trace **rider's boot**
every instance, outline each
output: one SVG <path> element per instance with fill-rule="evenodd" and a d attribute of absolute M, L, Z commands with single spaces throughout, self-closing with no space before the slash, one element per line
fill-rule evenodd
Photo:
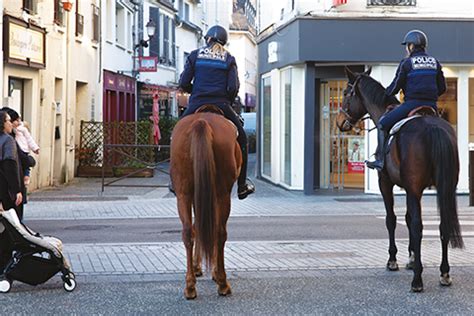
<path fill-rule="evenodd" d="M 171 176 L 169 180 L 168 187 L 169 191 L 176 196 L 176 194 L 172 180 Z"/>
<path fill-rule="evenodd" d="M 244 199 L 249 195 L 255 192 L 255 187 L 253 183 L 251 183 L 251 181 L 247 179 L 247 167 L 248 155 L 247 151 L 246 146 L 242 148 L 242 162 L 241 171 L 238 180 L 238 197 L 240 200 Z"/>
<path fill-rule="evenodd" d="M 366 161 L 366 164 L 368 168 L 372 169 L 376 169 L 377 171 L 381 171 L 384 167 L 386 139 L 386 135 L 385 131 L 380 128 L 380 125 L 377 130 L 377 137 L 378 143 L 377 148 L 375 154 L 375 159 L 377 160 L 371 161 Z"/>

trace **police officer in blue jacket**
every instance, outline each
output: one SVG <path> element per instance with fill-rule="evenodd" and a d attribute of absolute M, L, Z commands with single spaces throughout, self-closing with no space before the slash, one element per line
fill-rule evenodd
<path fill-rule="evenodd" d="M 255 186 L 251 183 L 247 182 L 247 163 L 248 159 L 247 146 L 247 138 L 241 122 L 231 106 L 238 93 L 239 87 L 239 83 L 237 67 L 235 59 L 224 47 L 228 39 L 227 31 L 221 26 L 215 25 L 209 29 L 205 37 L 207 45 L 191 52 L 187 59 L 184 69 L 179 81 L 179 87 L 186 92 L 191 93 L 188 106 L 182 116 L 193 114 L 199 107 L 206 104 L 210 104 L 218 106 L 223 112 L 225 117 L 233 122 L 237 128 L 239 134 L 237 139 L 242 151 L 243 162 L 238 180 L 238 195 L 239 199 L 244 199 L 250 194 L 255 193 Z"/>
<path fill-rule="evenodd" d="M 395 123 L 406 117 L 414 109 L 420 106 L 430 106 L 437 111 L 437 100 L 446 90 L 446 84 L 441 65 L 433 56 L 427 54 L 426 49 L 428 41 L 427 37 L 421 30 L 412 30 L 407 33 L 402 44 L 406 46 L 408 57 L 402 60 L 398 67 L 395 78 L 386 91 L 386 96 L 394 96 L 402 89 L 404 96 L 404 103 L 382 116 L 378 123 L 378 146 L 375 154 L 376 160 L 366 162 L 367 166 L 372 169 L 382 170 L 384 166 L 386 136 Z"/>

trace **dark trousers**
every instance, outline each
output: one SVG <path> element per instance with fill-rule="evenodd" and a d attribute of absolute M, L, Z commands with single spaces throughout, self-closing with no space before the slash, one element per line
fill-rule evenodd
<path fill-rule="evenodd" d="M 247 173 L 248 154 L 247 147 L 247 137 L 240 120 L 235 112 L 230 105 L 226 104 L 214 104 L 217 106 L 223 111 L 225 117 L 234 123 L 238 130 L 238 135 L 237 140 L 241 148 L 242 152 L 242 156 L 243 160 L 240 174 L 238 180 L 238 185 L 241 186 L 246 183 Z M 200 106 L 189 106 L 182 115 L 181 117 L 184 117 L 188 115 L 193 114 Z"/>
<path fill-rule="evenodd" d="M 388 132 L 397 122 L 407 117 L 410 112 L 416 108 L 422 106 L 430 106 L 437 110 L 436 102 L 432 101 L 427 101 L 416 100 L 412 101 L 407 101 L 399 106 L 393 110 L 383 115 L 379 122 L 381 129 Z"/>

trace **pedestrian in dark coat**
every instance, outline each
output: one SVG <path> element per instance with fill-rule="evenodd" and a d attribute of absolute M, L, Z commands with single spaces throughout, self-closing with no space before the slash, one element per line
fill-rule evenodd
<path fill-rule="evenodd" d="M 2 210 L 15 209 L 20 220 L 22 220 L 23 214 L 23 198 L 20 174 L 20 164 L 18 158 L 18 151 L 15 139 L 10 135 L 13 128 L 10 117 L 5 111 L 0 111 L 0 199 Z M 0 225 L 0 278 L 1 278 L 6 265 L 11 258 L 12 251 L 10 241 L 3 225 Z"/>

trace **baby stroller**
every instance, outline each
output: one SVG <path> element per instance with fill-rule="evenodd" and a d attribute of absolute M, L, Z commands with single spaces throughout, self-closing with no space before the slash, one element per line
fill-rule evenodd
<path fill-rule="evenodd" d="M 14 209 L 0 212 L 0 232 L 5 229 L 12 243 L 13 253 L 12 258 L 8 263 L 3 273 L 6 278 L 0 282 L 0 293 L 6 293 L 10 291 L 12 282 L 16 280 L 27 284 L 34 285 L 42 284 L 59 272 L 62 272 L 63 287 L 68 292 L 72 292 L 76 286 L 75 275 L 70 271 L 70 266 L 62 252 L 62 243 L 59 239 L 48 236 L 43 236 L 32 231 L 20 222 Z"/>

